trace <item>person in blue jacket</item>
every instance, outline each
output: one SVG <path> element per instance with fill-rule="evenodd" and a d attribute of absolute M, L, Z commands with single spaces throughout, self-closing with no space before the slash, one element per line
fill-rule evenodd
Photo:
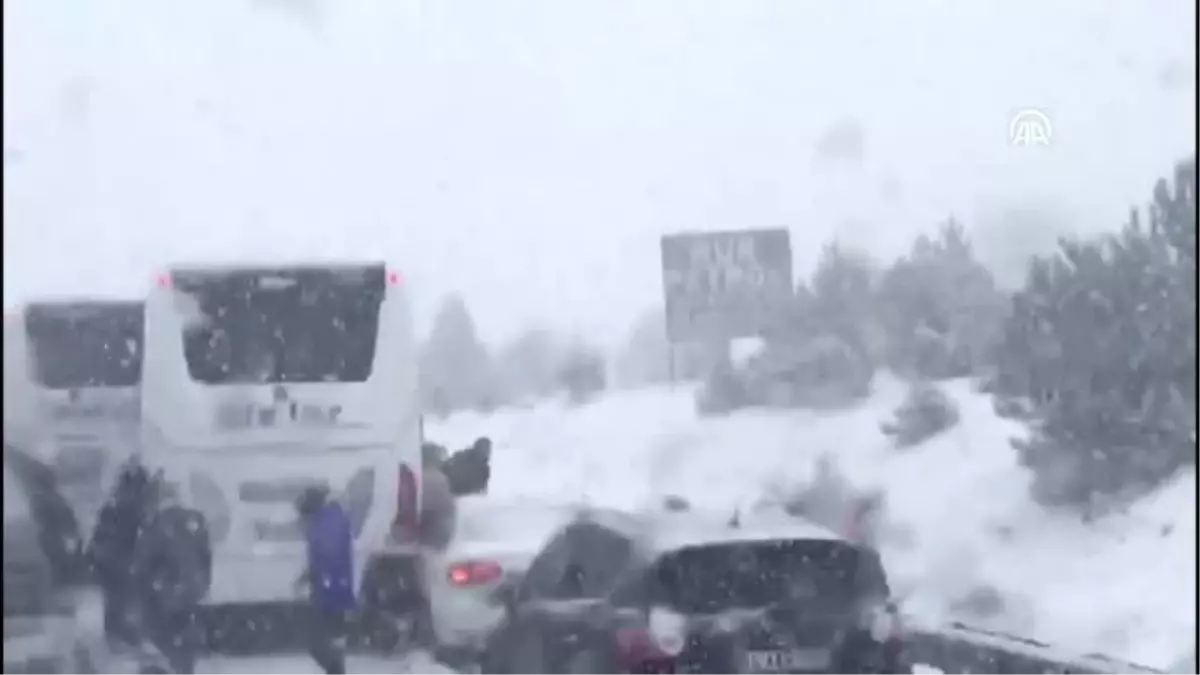
<path fill-rule="evenodd" d="M 345 658 L 348 616 L 356 608 L 356 590 L 354 582 L 353 539 L 351 523 L 342 506 L 329 498 L 328 490 L 321 487 L 311 487 L 306 489 L 298 499 L 297 507 L 307 543 L 307 567 L 300 581 L 308 587 L 310 607 L 312 611 L 310 619 L 309 653 L 325 673 L 332 675 L 346 673 Z"/>

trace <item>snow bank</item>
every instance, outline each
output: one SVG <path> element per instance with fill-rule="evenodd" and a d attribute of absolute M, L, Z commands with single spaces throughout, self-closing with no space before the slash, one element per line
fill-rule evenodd
<path fill-rule="evenodd" d="M 909 611 L 932 620 L 952 617 L 952 603 L 981 585 L 995 588 L 1006 602 L 990 625 L 1084 652 L 1099 652 L 1165 668 L 1193 647 L 1196 609 L 1196 485 L 1194 473 L 1179 479 L 1124 514 L 1090 525 L 1048 514 L 1026 498 L 1029 475 L 1017 465 L 1007 439 L 1022 432 L 1018 425 L 995 417 L 988 397 L 972 392 L 967 382 L 949 382 L 947 392 L 959 404 L 962 420 L 955 429 L 912 449 L 897 453 L 877 429 L 905 395 L 901 383 L 881 377 L 870 402 L 841 413 L 743 412 L 719 419 L 698 419 L 693 412 L 691 388 L 641 390 L 614 394 L 578 409 L 557 402 L 488 416 L 462 415 L 427 426 L 432 439 L 462 446 L 484 433 L 496 440 L 491 494 L 637 508 L 672 493 L 715 509 L 747 506 L 773 490 L 809 480 L 817 454 L 834 452 L 847 476 L 859 487 L 878 487 L 886 493 L 891 519 L 908 532 L 904 546 L 886 546 L 884 553 Z"/>

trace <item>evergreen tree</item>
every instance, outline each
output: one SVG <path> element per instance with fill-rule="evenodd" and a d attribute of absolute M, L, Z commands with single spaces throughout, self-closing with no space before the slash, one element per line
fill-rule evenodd
<path fill-rule="evenodd" d="M 882 277 L 879 286 L 878 312 L 887 334 L 887 364 L 894 370 L 905 375 L 938 379 L 976 374 L 984 363 L 1003 316 L 1004 297 L 997 289 L 991 274 L 976 258 L 963 226 L 957 220 L 951 219 L 941 226 L 937 238 L 920 235 L 908 254 L 895 262 Z"/>
<path fill-rule="evenodd" d="M 587 402 L 607 388 L 607 364 L 602 352 L 598 349 L 577 340 L 566 355 L 560 370 L 560 380 L 572 402 L 579 403 Z"/>
<path fill-rule="evenodd" d="M 1196 360 L 1195 165 L 1192 159 L 1179 165 L 1172 182 L 1159 181 L 1144 219 L 1135 210 L 1121 233 L 1089 240 L 1061 240 L 1058 253 L 1031 261 L 1025 286 L 1015 297 L 996 352 L 998 370 L 993 389 L 1004 402 L 1020 397 L 1029 402 L 1023 413 L 1033 423 L 1030 438 L 1013 442 L 1023 463 L 1035 471 L 1034 495 L 1045 502 L 1079 505 L 1092 512 L 1117 498 L 1134 496 L 1154 487 L 1182 466 L 1195 463 Z"/>
<path fill-rule="evenodd" d="M 665 312 L 659 307 L 639 315 L 632 326 L 624 348 L 616 359 L 615 370 L 620 384 L 630 386 L 665 383 L 669 381 L 672 373 L 670 359 L 674 357 L 667 338 L 665 323 Z"/>
<path fill-rule="evenodd" d="M 491 361 L 487 349 L 478 337 L 475 325 L 464 299 L 457 295 L 451 295 L 444 300 L 435 316 L 431 333 L 422 353 L 421 364 L 422 388 L 427 409 L 442 413 L 446 413 L 465 409 L 484 409 L 494 407 L 498 394 Z"/>
<path fill-rule="evenodd" d="M 877 317 L 874 293 L 877 274 L 877 267 L 874 261 L 864 253 L 844 247 L 836 242 L 825 246 L 811 279 L 804 322 L 840 340 L 865 357 L 870 358 L 880 350 L 881 338 Z"/>
<path fill-rule="evenodd" d="M 496 357 L 496 371 L 506 399 L 513 402 L 548 397 L 560 389 L 561 383 L 559 378 L 561 366 L 569 351 L 566 339 L 549 330 L 540 328 L 531 328 L 522 332 L 499 351 Z"/>

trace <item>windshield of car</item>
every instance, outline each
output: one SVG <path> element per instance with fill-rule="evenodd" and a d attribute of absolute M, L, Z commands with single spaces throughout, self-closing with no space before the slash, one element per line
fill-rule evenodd
<path fill-rule="evenodd" d="M 689 614 L 715 613 L 736 608 L 755 608 L 790 602 L 845 604 L 871 592 L 886 594 L 886 584 L 877 554 L 839 540 L 773 540 L 761 542 L 720 543 L 685 548 L 663 556 L 652 570 L 653 602 Z"/>

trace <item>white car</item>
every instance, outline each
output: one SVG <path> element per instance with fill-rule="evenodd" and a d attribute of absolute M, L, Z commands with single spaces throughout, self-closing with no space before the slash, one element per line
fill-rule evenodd
<path fill-rule="evenodd" d="M 561 505 L 550 505 L 532 500 L 508 499 L 478 495 L 459 498 L 457 530 L 453 543 L 443 552 L 426 557 L 426 577 L 433 628 L 440 651 L 468 656 L 478 654 L 487 636 L 504 617 L 504 607 L 497 597 L 497 589 L 514 583 L 521 578 L 533 557 L 543 546 L 547 538 L 571 516 L 571 510 Z"/>

